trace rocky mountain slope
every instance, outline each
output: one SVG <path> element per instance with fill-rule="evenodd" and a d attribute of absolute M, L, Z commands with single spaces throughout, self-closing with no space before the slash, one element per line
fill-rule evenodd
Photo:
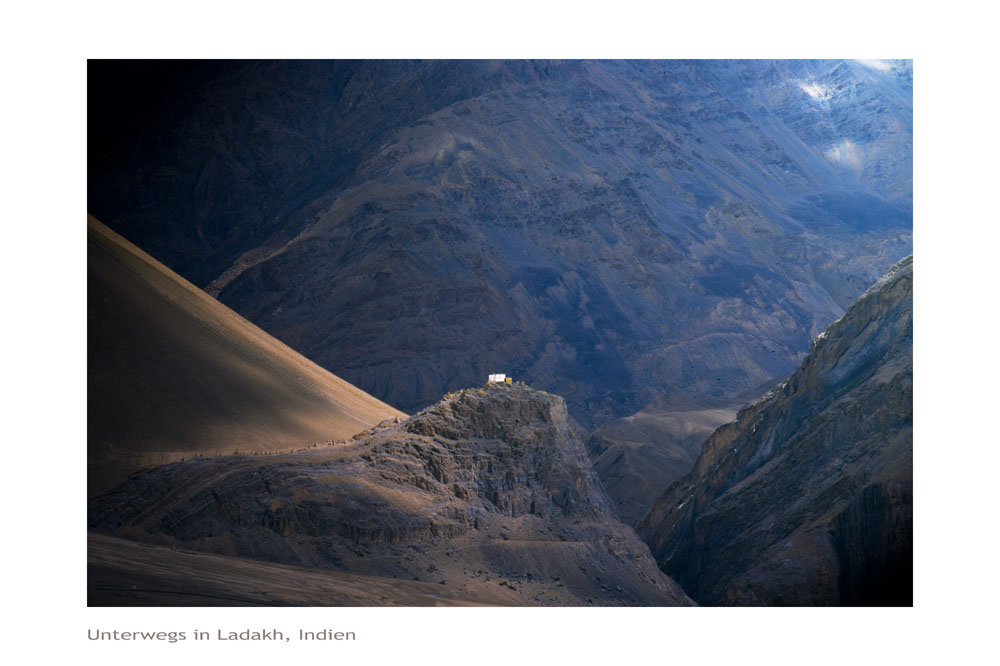
<path fill-rule="evenodd" d="M 677 401 L 698 400 L 697 409 L 727 406 L 738 397 L 762 390 L 797 367 L 810 342 L 892 263 L 911 252 L 912 71 L 909 62 L 798 61 L 430 61 L 183 63 L 187 78 L 161 65 L 123 79 L 115 63 L 91 62 L 92 81 L 102 82 L 90 115 L 109 130 L 91 132 L 89 207 L 109 225 L 285 343 L 382 400 L 412 412 L 492 372 L 504 371 L 567 398 L 574 416 L 588 428 L 647 408 L 675 410 Z M 139 120 L 112 126 L 101 111 L 113 108 Z"/>
<path fill-rule="evenodd" d="M 734 424 L 722 426 L 709 438 L 692 471 L 666 492 L 638 527 L 660 564 L 698 603 L 746 605 L 912 605 L 912 422 L 912 257 L 899 262 L 816 340 L 806 360 L 782 387 L 761 401 L 742 410 Z"/>
<path fill-rule="evenodd" d="M 88 486 L 90 494 L 110 487 L 139 467 L 201 455 L 302 448 L 319 441 L 349 437 L 384 420 L 406 416 L 326 371 L 281 343 L 213 299 L 90 216 L 88 223 Z"/>
<path fill-rule="evenodd" d="M 88 606 L 438 606 L 525 605 L 525 598 L 513 587 L 500 586 L 488 590 L 464 591 L 434 583 L 339 572 L 194 551 L 185 548 L 158 546 L 90 533 L 88 540 Z"/>
<path fill-rule="evenodd" d="M 612 500 L 616 513 L 627 523 L 634 524 L 646 515 L 668 486 L 686 474 L 691 468 L 705 440 L 721 425 L 735 420 L 739 404 L 728 408 L 669 410 L 645 409 L 634 415 L 605 423 L 592 432 L 586 441 L 587 450 L 608 497 Z"/>
<path fill-rule="evenodd" d="M 401 423 L 386 423 L 348 442 L 285 455 L 203 458 L 165 465 L 136 476 L 90 501 L 89 520 L 92 530 L 144 542 L 282 564 L 335 570 L 344 573 L 441 585 L 442 595 L 488 603 L 543 605 L 681 605 L 691 603 L 680 588 L 658 570 L 646 546 L 614 514 L 580 442 L 570 428 L 565 402 L 559 397 L 517 385 L 494 385 L 481 389 L 463 389 Z M 187 581 L 187 590 L 195 595 L 206 578 L 197 576 Z M 115 570 L 122 576 L 138 576 L 142 572 L 128 572 L 120 557 Z"/>

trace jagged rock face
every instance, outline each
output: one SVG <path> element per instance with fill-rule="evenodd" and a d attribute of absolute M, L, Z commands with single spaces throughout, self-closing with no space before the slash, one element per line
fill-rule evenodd
<path fill-rule="evenodd" d="M 740 412 L 737 422 L 720 427 L 708 440 L 692 471 L 669 489 L 637 527 L 663 570 L 679 581 L 693 598 L 703 604 L 772 605 L 908 605 L 912 603 L 912 257 L 898 263 L 815 342 L 807 359 L 779 390 Z"/>
<path fill-rule="evenodd" d="M 217 63 L 193 91 L 170 101 L 123 153 L 92 148 L 90 206 L 108 224 L 287 344 L 364 390 L 410 414 L 498 369 L 567 398 L 575 418 L 588 427 L 636 412 L 654 400 L 698 400 L 699 407 L 721 405 L 765 388 L 797 367 L 810 341 L 892 263 L 911 252 L 911 69 L 905 61 L 879 69 L 853 62 L 812 61 L 596 62 L 353 62 Z"/>
<path fill-rule="evenodd" d="M 689 603 L 682 590 L 658 570 L 645 545 L 613 513 L 581 443 L 570 429 L 563 399 L 519 385 L 462 390 L 401 423 L 387 422 L 347 443 L 284 456 L 207 458 L 166 465 L 136 476 L 90 503 L 91 528 L 154 543 L 182 545 L 216 553 L 393 578 L 444 581 L 467 595 L 501 586 L 512 595 L 511 603 L 543 604 L 670 605 Z"/>
<path fill-rule="evenodd" d="M 565 514 L 598 517 L 610 514 L 610 507 L 583 448 L 570 429 L 565 402 L 549 395 L 515 386 L 494 388 L 488 391 L 463 391 L 422 412 L 405 425 L 407 431 L 418 435 L 459 442 L 476 442 L 460 448 L 422 447 L 415 445 L 414 450 L 439 482 L 452 484 L 457 497 L 477 495 L 510 516 Z M 379 451 L 391 455 L 398 451 L 395 441 Z"/>

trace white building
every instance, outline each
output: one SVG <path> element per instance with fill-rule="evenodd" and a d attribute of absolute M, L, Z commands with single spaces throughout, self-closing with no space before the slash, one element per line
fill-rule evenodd
<path fill-rule="evenodd" d="M 490 374 L 488 377 L 488 383 L 504 383 L 506 380 L 506 375 L 502 373 L 500 374 Z"/>

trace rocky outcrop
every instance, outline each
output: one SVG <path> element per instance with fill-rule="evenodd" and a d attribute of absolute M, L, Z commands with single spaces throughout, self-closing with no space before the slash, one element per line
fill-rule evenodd
<path fill-rule="evenodd" d="M 288 455 L 206 458 L 166 465 L 136 476 L 90 503 L 89 518 L 92 529 L 160 545 L 176 545 L 220 554 L 399 579 L 441 582 L 469 596 L 479 591 L 492 600 L 501 586 L 512 603 L 551 605 L 670 605 L 690 603 L 680 588 L 658 570 L 646 546 L 614 514 L 581 444 L 569 424 L 564 400 L 517 384 L 460 390 L 405 421 L 382 423 L 357 440 Z"/>
<path fill-rule="evenodd" d="M 708 439 L 690 474 L 671 486 L 638 527 L 664 571 L 676 579 L 698 603 L 750 605 L 910 605 L 912 599 L 912 257 L 898 263 L 817 339 L 802 366 L 776 392 L 741 411 L 736 422 L 721 427 Z"/>

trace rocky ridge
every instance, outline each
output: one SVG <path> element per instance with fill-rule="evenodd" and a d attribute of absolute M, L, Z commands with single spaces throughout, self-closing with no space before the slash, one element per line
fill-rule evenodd
<path fill-rule="evenodd" d="M 660 566 L 701 604 L 762 605 L 911 605 L 912 596 L 912 256 L 898 263 L 817 339 L 802 366 L 783 385 L 761 401 L 741 410 L 735 423 L 721 426 L 709 439 L 690 473 L 670 487 L 637 528 L 652 550 Z"/>
<path fill-rule="evenodd" d="M 646 546 L 614 514 L 580 442 L 570 427 L 565 402 L 559 397 L 518 385 L 496 385 L 450 393 L 442 401 L 403 421 L 391 419 L 348 442 L 287 455 L 204 458 L 165 465 L 133 477 L 116 488 L 90 501 L 89 522 L 94 531 L 150 543 L 280 563 L 397 579 L 440 583 L 468 598 L 480 594 L 494 603 L 541 605 L 679 605 L 691 603 L 680 588 L 658 570 Z"/>

